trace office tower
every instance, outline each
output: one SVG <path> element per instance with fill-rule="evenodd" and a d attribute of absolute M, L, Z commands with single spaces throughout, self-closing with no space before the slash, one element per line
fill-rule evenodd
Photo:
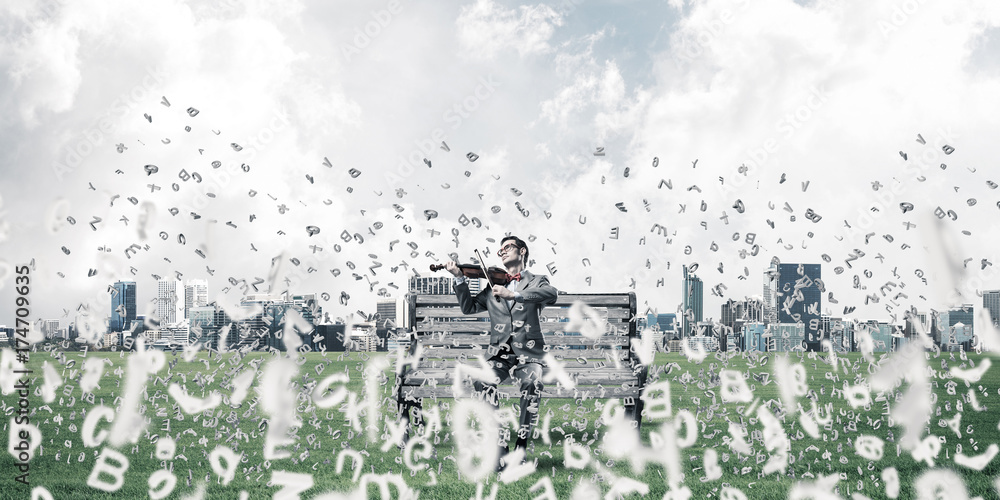
<path fill-rule="evenodd" d="M 378 339 L 378 344 L 377 351 L 384 351 L 389 350 L 393 346 L 398 347 L 399 343 L 397 337 L 397 332 L 400 333 L 408 329 L 409 318 L 407 313 L 409 308 L 404 307 L 407 303 L 402 296 L 398 298 L 381 300 L 377 301 L 376 318 L 375 326 Z"/>
<path fill-rule="evenodd" d="M 821 340 L 829 340 L 835 352 L 851 352 L 854 348 L 854 340 L 852 323 L 843 321 L 841 317 L 832 317 L 823 315 L 821 318 L 821 329 L 820 334 Z"/>
<path fill-rule="evenodd" d="M 741 333 L 743 325 L 747 323 L 764 323 L 766 305 L 760 296 L 740 301 L 729 298 L 721 307 L 721 324 L 724 330 L 723 335 L 729 338 L 733 338 L 733 342 L 723 343 L 725 350 L 729 351 L 746 349 Z"/>
<path fill-rule="evenodd" d="M 114 283 L 111 293 L 111 313 L 109 327 L 109 331 L 114 332 L 120 332 L 128 330 L 132 322 L 136 317 L 137 308 L 136 303 L 136 283 L 133 281 L 119 281 Z"/>
<path fill-rule="evenodd" d="M 313 349 L 317 347 L 312 340 L 315 332 L 315 326 L 324 315 L 315 293 L 291 295 L 286 292 L 281 294 L 247 294 L 241 302 L 241 308 L 248 309 L 259 307 L 261 312 L 251 317 L 234 322 L 231 326 L 228 336 L 218 339 L 230 349 L 245 348 L 250 350 L 269 349 L 286 350 L 284 327 L 290 310 L 295 312 L 302 320 L 291 324 L 299 325 L 294 329 L 299 338 L 299 344 L 304 348 Z M 219 325 L 220 321 L 216 319 L 213 324 Z"/>
<path fill-rule="evenodd" d="M 803 323 L 807 349 L 811 351 L 819 350 L 820 344 L 819 334 L 822 305 L 822 293 L 820 289 L 821 271 L 821 264 L 781 263 L 773 262 L 771 266 L 765 273 L 764 298 L 765 322 L 769 322 L 772 318 L 781 324 Z"/>
<path fill-rule="evenodd" d="M 933 338 L 933 316 L 926 312 L 912 311 L 907 311 L 904 317 L 904 337 L 911 339 L 918 337 L 918 329 L 921 329 L 924 334 Z"/>
<path fill-rule="evenodd" d="M 190 309 L 188 320 L 190 324 L 191 338 L 191 342 L 200 342 L 206 348 L 218 349 L 220 341 L 220 333 L 224 328 L 233 322 L 221 307 L 213 306 L 198 306 Z M 228 338 L 223 341 L 235 342 L 235 338 Z M 227 342 L 224 342 L 226 346 L 231 344 Z"/>
<path fill-rule="evenodd" d="M 755 323 L 751 322 L 743 325 L 741 333 L 743 338 L 744 351 L 750 351 L 767 352 L 766 324 L 762 323 Z"/>
<path fill-rule="evenodd" d="M 874 352 L 889 352 L 892 347 L 892 327 L 888 323 L 875 320 L 869 320 L 864 323 L 868 330 L 872 338 Z"/>
<path fill-rule="evenodd" d="M 406 300 L 402 297 L 397 298 L 378 300 L 376 306 L 377 319 L 379 328 L 409 328 L 409 320 Z"/>
<path fill-rule="evenodd" d="M 768 351 L 781 352 L 801 351 L 805 349 L 803 342 L 805 338 L 805 329 L 803 323 L 777 323 L 768 325 L 767 330 L 770 336 L 768 338 Z"/>
<path fill-rule="evenodd" d="M 202 307 L 207 305 L 207 280 L 194 279 L 187 282 L 184 288 L 184 318 L 190 318 L 190 310 L 196 307 Z"/>
<path fill-rule="evenodd" d="M 703 318 L 703 284 L 700 278 L 689 272 L 688 266 L 683 266 L 683 280 L 682 295 L 683 299 L 682 336 L 687 337 L 693 335 L 696 326 Z"/>
<path fill-rule="evenodd" d="M 60 321 L 57 319 L 47 319 L 45 320 L 41 320 L 40 329 L 43 334 L 45 338 L 53 338 L 57 337 L 59 331 L 60 325 Z"/>
<path fill-rule="evenodd" d="M 765 312 L 764 302 L 759 298 L 746 299 L 748 300 L 738 301 L 733 299 L 729 299 L 721 307 L 721 313 L 720 317 L 723 324 L 732 327 L 737 321 L 750 322 L 763 322 Z"/>
<path fill-rule="evenodd" d="M 659 314 L 647 314 L 647 326 L 650 328 L 657 329 L 658 331 L 672 334 L 676 329 L 676 313 L 661 313 Z"/>
<path fill-rule="evenodd" d="M 954 308 L 937 314 L 937 320 L 934 324 L 934 339 L 940 345 L 942 350 L 956 351 L 962 348 L 967 351 L 971 349 L 971 341 L 974 334 L 974 309 L 972 304 L 964 304 L 959 308 Z"/>
<path fill-rule="evenodd" d="M 763 280 L 763 324 L 770 324 L 778 322 L 777 312 L 779 307 L 778 296 L 779 286 L 778 281 L 779 275 L 779 264 L 777 259 L 773 259 L 768 269 L 764 271 Z"/>
<path fill-rule="evenodd" d="M 998 325 L 1000 322 L 1000 290 L 984 291 L 983 294 L 983 306 L 988 312 L 993 325 Z"/>
<path fill-rule="evenodd" d="M 183 309 L 184 303 L 182 299 L 183 295 L 182 283 L 179 280 L 158 280 L 157 287 L 156 314 L 159 319 L 161 326 L 173 324 L 184 318 L 184 313 Z"/>

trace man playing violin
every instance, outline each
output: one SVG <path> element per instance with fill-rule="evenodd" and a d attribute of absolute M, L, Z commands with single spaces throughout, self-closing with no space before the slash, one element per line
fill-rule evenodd
<path fill-rule="evenodd" d="M 499 254 L 507 271 L 509 281 L 506 286 L 497 284 L 473 297 L 463 274 L 455 262 L 447 262 L 444 267 L 454 275 L 454 290 L 464 314 L 474 314 L 485 310 L 489 312 L 491 329 L 489 362 L 497 377 L 496 382 L 503 382 L 512 376 L 520 385 L 520 416 L 516 448 L 525 449 L 533 426 L 537 421 L 543 372 L 544 340 L 538 316 L 544 306 L 555 303 L 558 293 L 545 275 L 537 275 L 525 270 L 529 252 L 526 242 L 515 236 L 507 236 L 501 240 Z M 492 405 L 498 409 L 498 396 L 496 384 L 477 381 L 473 387 Z M 501 457 L 507 453 L 507 446 L 501 446 Z"/>

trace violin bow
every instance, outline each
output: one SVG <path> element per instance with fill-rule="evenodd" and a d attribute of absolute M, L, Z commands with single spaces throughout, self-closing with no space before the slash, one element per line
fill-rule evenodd
<path fill-rule="evenodd" d="M 481 269 L 482 269 L 487 280 L 491 287 L 495 286 L 490 277 L 489 272 L 485 266 L 485 261 L 477 248 L 475 252 L 480 264 Z M 498 296 L 494 295 L 494 297 L 498 302 L 502 299 Z"/>

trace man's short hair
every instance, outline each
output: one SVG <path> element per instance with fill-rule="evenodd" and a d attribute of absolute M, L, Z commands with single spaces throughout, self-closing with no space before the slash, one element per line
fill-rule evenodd
<path fill-rule="evenodd" d="M 527 266 L 528 259 L 530 252 L 526 243 L 518 237 L 511 235 L 503 238 L 500 242 L 501 249 L 506 241 L 513 240 L 518 247 L 519 248 L 525 248 L 525 255 L 523 259 L 524 266 Z"/>

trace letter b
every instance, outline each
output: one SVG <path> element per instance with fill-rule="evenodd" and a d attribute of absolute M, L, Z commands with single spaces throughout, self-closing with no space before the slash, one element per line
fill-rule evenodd
<path fill-rule="evenodd" d="M 103 448 L 87 481 L 87 486 L 107 492 L 114 492 L 120 489 L 124 482 L 124 474 L 127 470 L 129 466 L 129 461 L 126 456 L 110 448 Z M 101 476 L 111 476 L 114 481 L 110 483 L 103 480 Z M 117 463 L 117 465 L 109 464 L 109 460 Z"/>

